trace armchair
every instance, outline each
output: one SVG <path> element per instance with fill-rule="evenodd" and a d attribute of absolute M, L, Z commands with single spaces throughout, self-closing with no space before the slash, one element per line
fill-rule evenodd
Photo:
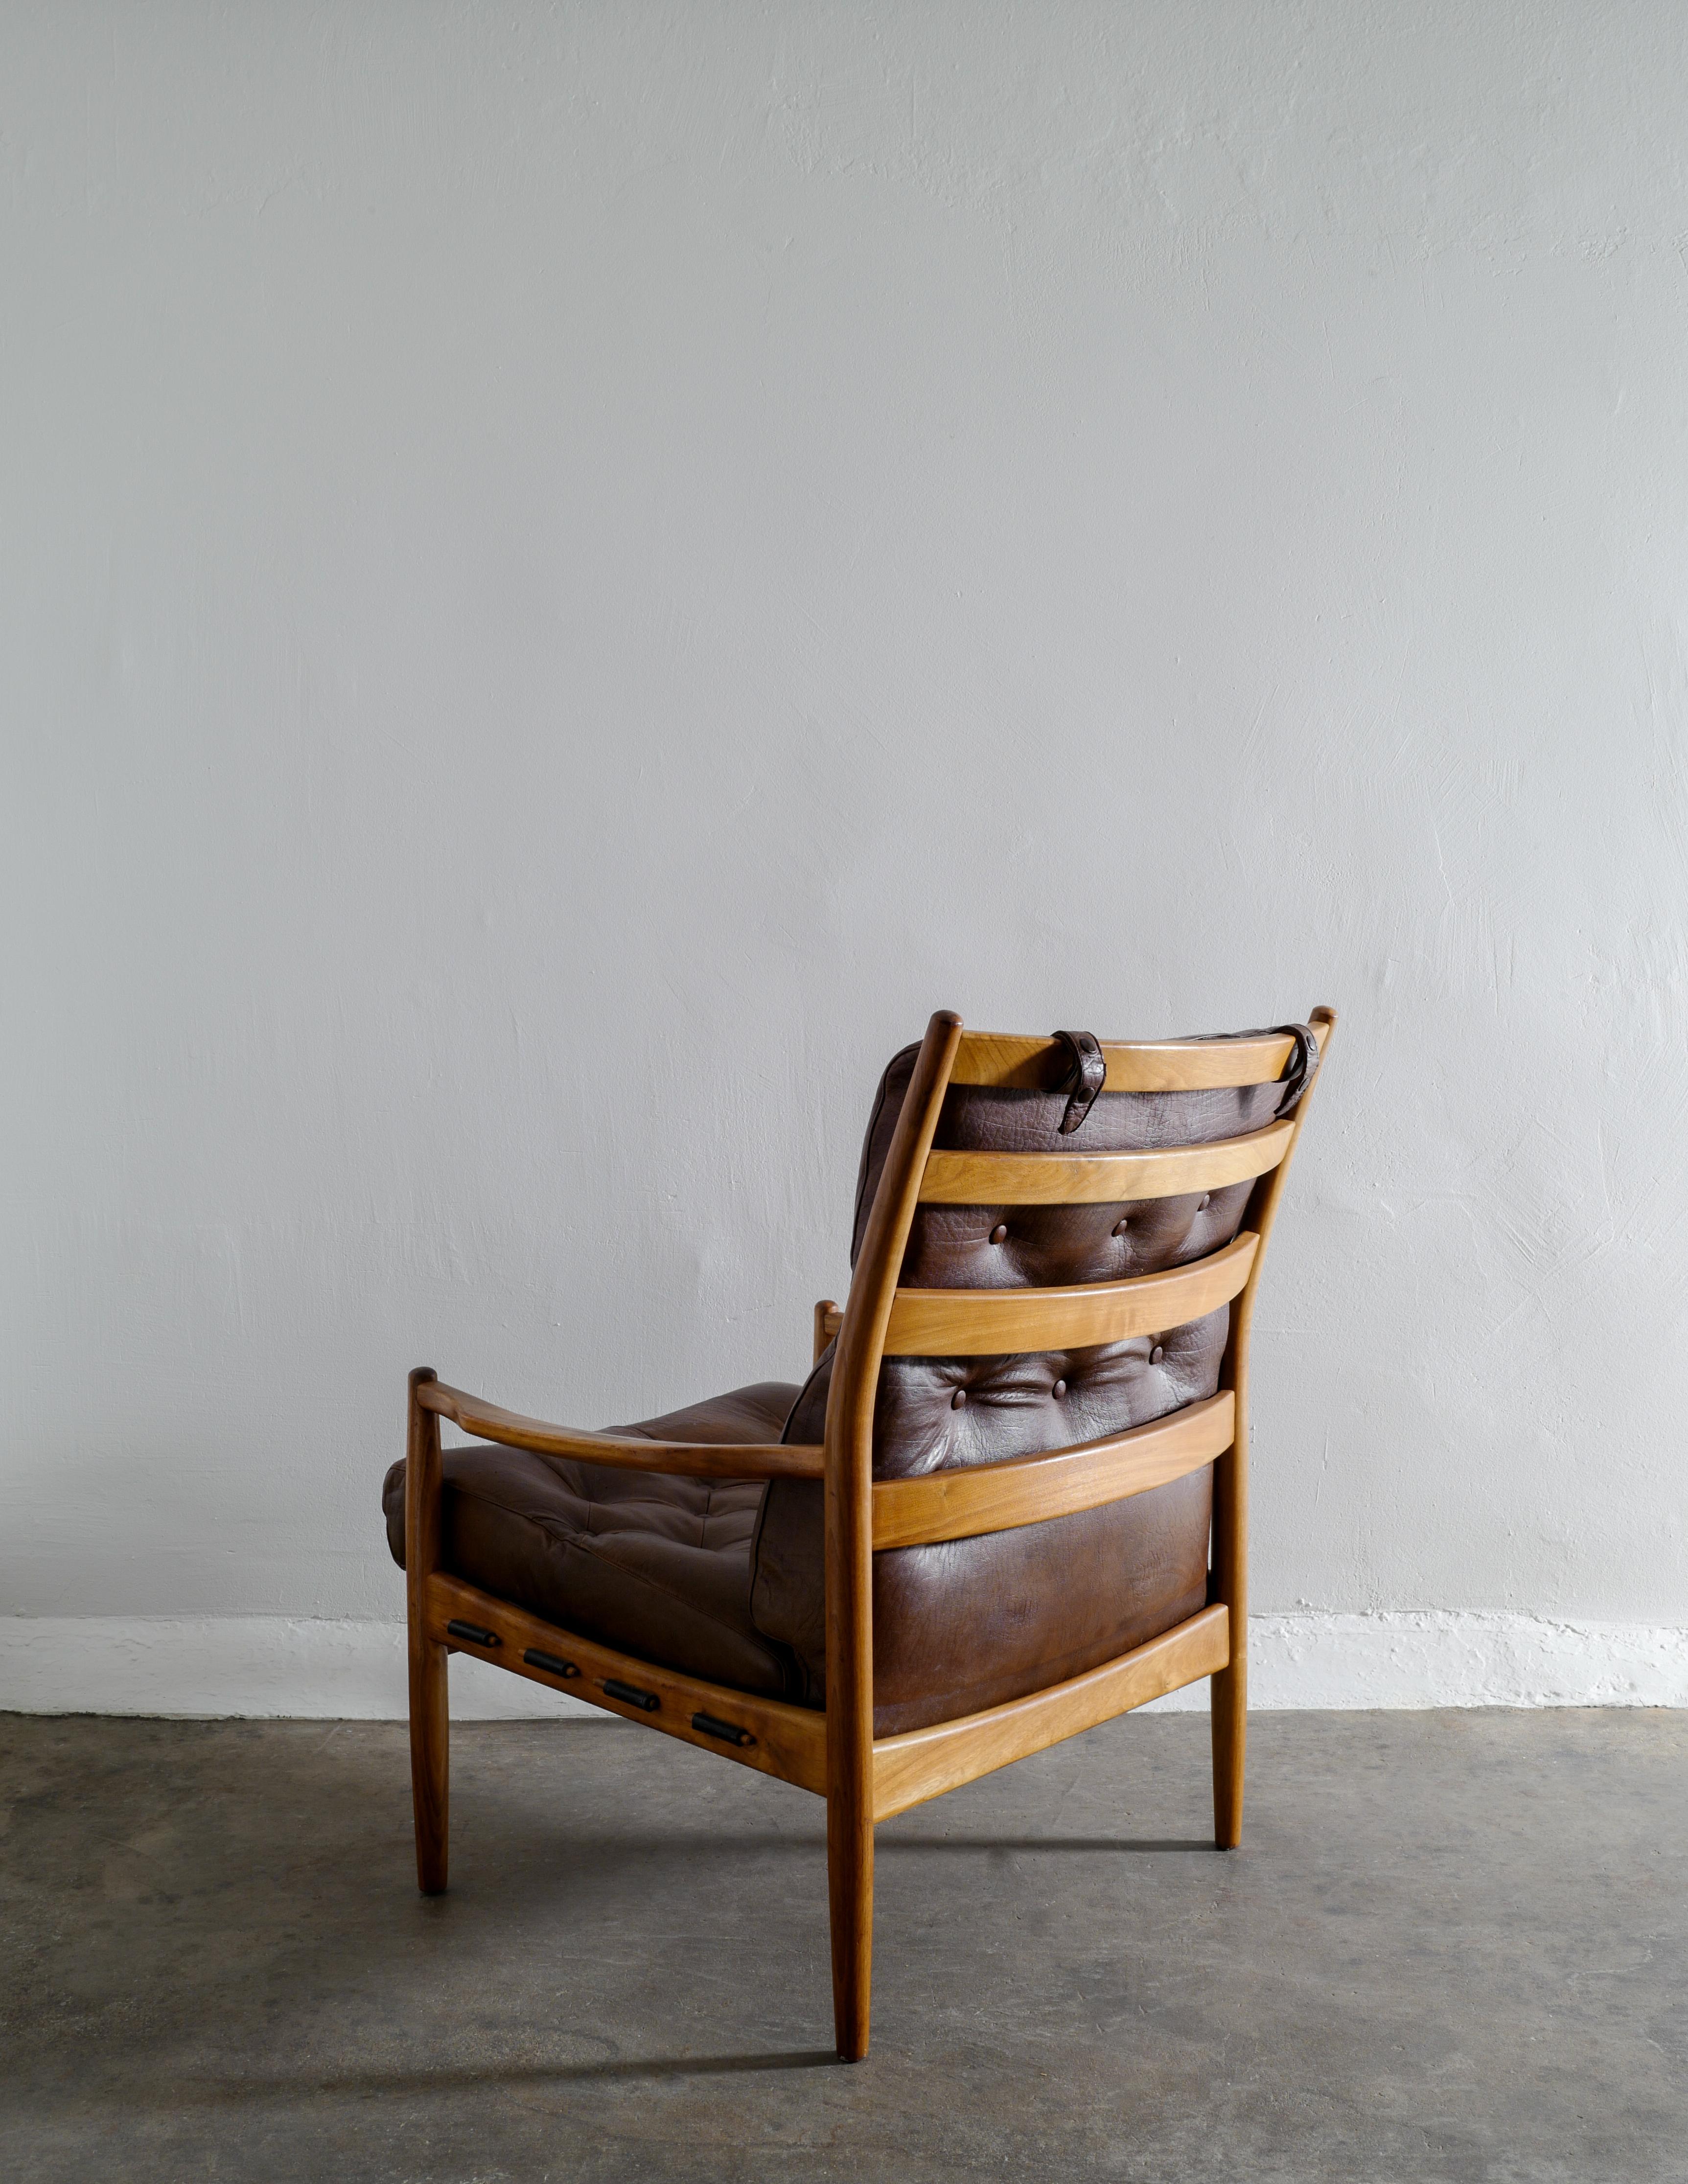
<path fill-rule="evenodd" d="M 1261 1256 L 1335 1016 L 1318 1008 L 1306 1025 L 1223 1038 L 1101 1045 L 1084 1033 L 1024 1038 L 972 1033 L 945 1011 L 883 1073 L 861 1155 L 848 1301 L 815 1306 L 815 1363 L 805 1384 L 761 1383 L 655 1419 L 589 1433 L 515 1415 L 441 1383 L 428 1368 L 410 1374 L 407 1457 L 389 1473 L 383 1497 L 392 1549 L 407 1571 L 412 1772 L 419 1886 L 439 1893 L 448 1878 L 448 1657 L 460 1650 L 825 1797 L 837 2050 L 854 2060 L 868 2049 L 875 1824 L 1185 1684 L 1211 1677 L 1216 1841 L 1240 1841 L 1245 1741 L 1248 1357 Z M 442 1418 L 478 1440 L 443 1457 Z"/>

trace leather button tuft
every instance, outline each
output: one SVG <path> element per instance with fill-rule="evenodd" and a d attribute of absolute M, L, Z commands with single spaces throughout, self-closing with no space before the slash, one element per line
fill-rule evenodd
<path fill-rule="evenodd" d="M 1064 1379 L 1059 1379 L 1055 1382 L 1051 1390 L 1052 1397 L 1058 1400 L 1064 1396 L 1067 1390 L 1067 1384 Z"/>
<path fill-rule="evenodd" d="M 1128 1217 L 1122 1217 L 1115 1225 L 1111 1234 L 1116 1238 L 1122 1236 L 1127 1232 L 1128 1226 Z"/>
<path fill-rule="evenodd" d="M 957 1388 L 951 1396 L 951 1408 L 959 1409 L 966 1406 L 967 1400 L 967 1393 L 964 1389 Z"/>
<path fill-rule="evenodd" d="M 1197 1212 L 1206 1211 L 1211 1204 L 1212 1193 L 1204 1193 L 1200 1198 Z"/>
<path fill-rule="evenodd" d="M 993 1245 L 1000 1245 L 1006 1240 L 1008 1234 L 1006 1223 L 998 1223 L 990 1233 L 989 1240 Z"/>
<path fill-rule="evenodd" d="M 1158 1364 L 1162 1361 L 1164 1355 L 1164 1347 L 1157 1343 L 1151 1351 L 1150 1359 L 1150 1364 Z"/>

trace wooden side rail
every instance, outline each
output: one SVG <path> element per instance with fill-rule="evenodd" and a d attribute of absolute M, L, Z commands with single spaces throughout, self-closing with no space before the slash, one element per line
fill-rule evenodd
<path fill-rule="evenodd" d="M 1246 1229 L 1228 1245 L 1187 1267 L 1111 1283 L 1009 1290 L 897 1290 L 883 1345 L 884 1354 L 930 1357 L 997 1355 L 1095 1346 L 1157 1333 L 1203 1317 L 1240 1294 L 1249 1279 L 1260 1238 Z"/>
<path fill-rule="evenodd" d="M 873 1547 L 877 1551 L 970 1537 L 1087 1510 L 1170 1483 L 1212 1461 L 1233 1444 L 1235 1396 L 1228 1390 L 1172 1414 L 1100 1440 L 1040 1455 L 981 1465 L 945 1468 L 913 1478 L 876 1481 L 873 1489 Z"/>
<path fill-rule="evenodd" d="M 1209 1192 L 1256 1178 L 1279 1164 L 1294 1139 L 1295 1123 L 1288 1118 L 1235 1139 L 1145 1152 L 1103 1154 L 1032 1153 L 934 1150 L 929 1155 L 920 1190 L 921 1202 L 984 1206 L 1115 1202 Z"/>
<path fill-rule="evenodd" d="M 556 1626 L 447 1574 L 437 1573 L 426 1581 L 426 1630 L 429 1640 L 519 1674 L 822 1795 L 826 1791 L 825 1713 L 712 1684 L 650 1663 Z M 697 1726 L 697 1715 L 712 1727 Z"/>
<path fill-rule="evenodd" d="M 1225 1667 L 1231 1655 L 1228 1609 L 1217 1603 L 1154 1640 L 1085 1674 L 991 1709 L 877 1741 L 872 1747 L 875 1820 L 878 1822 Z"/>
<path fill-rule="evenodd" d="M 1251 1037 L 1100 1044 L 1106 1067 L 1105 1090 L 1146 1092 L 1232 1088 L 1274 1082 L 1281 1078 L 1295 1050 L 1295 1040 L 1276 1031 Z M 949 1081 L 955 1084 L 1054 1089 L 1072 1067 L 1072 1052 L 1054 1039 L 963 1032 Z"/>
<path fill-rule="evenodd" d="M 811 1791 L 826 1795 L 826 1714 L 721 1686 L 653 1664 L 560 1628 L 448 1575 L 436 1573 L 426 1581 L 425 1634 L 429 1641 L 470 1655 Z M 1176 1629 L 1094 1670 L 1002 1706 L 872 1743 L 874 1818 L 877 1822 L 1223 1667 L 1229 1649 L 1226 1609 L 1223 1605 L 1208 1607 Z"/>
<path fill-rule="evenodd" d="M 415 1397 L 421 1407 L 452 1421 L 465 1432 L 506 1446 L 627 1468 L 708 1478 L 822 1478 L 824 1449 L 817 1444 L 713 1444 L 650 1440 L 578 1431 L 510 1412 L 436 1380 L 420 1384 Z"/>

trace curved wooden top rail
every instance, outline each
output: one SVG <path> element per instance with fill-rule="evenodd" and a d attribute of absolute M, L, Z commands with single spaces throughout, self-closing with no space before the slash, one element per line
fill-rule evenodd
<path fill-rule="evenodd" d="M 1260 1240 L 1254 1231 L 1244 1231 L 1228 1245 L 1187 1267 L 1111 1283 L 1000 1290 L 898 1290 L 892 1304 L 883 1353 L 931 1357 L 1003 1354 L 1089 1346 L 1157 1333 L 1205 1316 L 1238 1295 L 1246 1284 Z"/>
<path fill-rule="evenodd" d="M 687 1443 L 582 1432 L 513 1413 L 436 1381 L 419 1384 L 415 1396 L 421 1407 L 450 1420 L 465 1432 L 502 1445 L 621 1468 L 705 1478 L 822 1478 L 823 1447 L 813 1445 Z"/>
<path fill-rule="evenodd" d="M 873 1489 L 873 1548 L 882 1550 L 973 1536 L 1078 1513 L 1141 1493 L 1187 1475 L 1230 1448 L 1234 1436 L 1234 1395 L 1227 1390 L 1170 1415 L 1099 1440 L 1039 1455 L 981 1465 L 947 1468 L 907 1479 L 876 1481 Z"/>
<path fill-rule="evenodd" d="M 1294 1052 L 1294 1040 L 1273 1031 L 1262 1035 L 1135 1043 L 1100 1043 L 1106 1067 L 1104 1090 L 1144 1092 L 1232 1088 L 1278 1081 Z M 1054 1089 L 1072 1064 L 1070 1051 L 1051 1038 L 963 1032 L 950 1079 L 952 1084 Z"/>
<path fill-rule="evenodd" d="M 983 1206 L 1115 1202 L 1207 1192 L 1258 1177 L 1280 1163 L 1294 1137 L 1295 1122 L 1288 1118 L 1240 1137 L 1215 1142 L 1128 1153 L 1007 1152 L 934 1150 L 928 1156 L 920 1192 L 921 1202 Z"/>

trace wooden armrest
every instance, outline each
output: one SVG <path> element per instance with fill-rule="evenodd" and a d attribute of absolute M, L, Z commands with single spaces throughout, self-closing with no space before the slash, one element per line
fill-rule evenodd
<path fill-rule="evenodd" d="M 415 1396 L 421 1407 L 456 1424 L 463 1431 L 502 1445 L 632 1469 L 710 1478 L 822 1478 L 824 1450 L 820 1445 L 723 1444 L 661 1441 L 582 1432 L 516 1414 L 434 1380 L 415 1385 Z"/>

